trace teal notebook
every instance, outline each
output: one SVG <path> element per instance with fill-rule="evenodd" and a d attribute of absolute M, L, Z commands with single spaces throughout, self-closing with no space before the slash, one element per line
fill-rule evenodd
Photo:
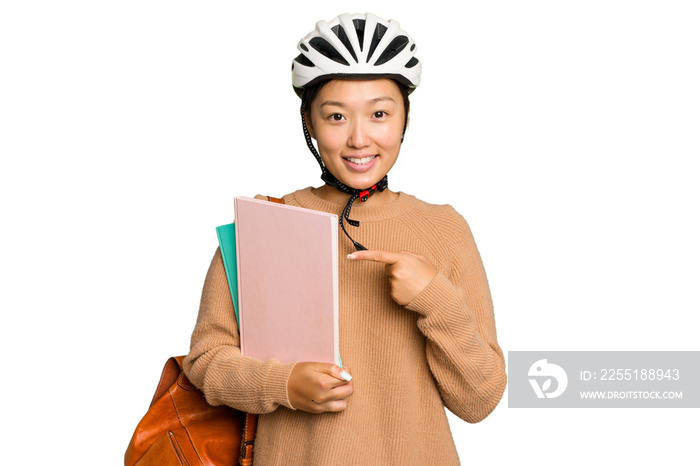
<path fill-rule="evenodd" d="M 216 229 L 224 265 L 229 286 L 231 292 L 234 309 L 237 321 L 239 317 L 238 312 L 239 307 L 238 300 L 238 290 L 237 267 L 235 229 L 235 223 L 218 226 Z"/>

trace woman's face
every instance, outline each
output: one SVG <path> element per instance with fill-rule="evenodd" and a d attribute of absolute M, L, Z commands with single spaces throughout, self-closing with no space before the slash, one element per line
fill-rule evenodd
<path fill-rule="evenodd" d="M 356 189 L 365 189 L 377 183 L 387 174 L 397 160 L 400 148 L 405 119 L 404 112 L 403 97 L 396 83 L 389 79 L 359 80 L 332 80 L 323 86 L 311 104 L 310 119 L 307 123 L 310 134 L 317 142 L 320 155 L 328 170 L 340 181 L 346 185 Z"/>

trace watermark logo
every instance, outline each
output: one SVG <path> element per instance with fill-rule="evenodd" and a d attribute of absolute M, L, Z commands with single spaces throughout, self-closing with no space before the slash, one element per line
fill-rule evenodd
<path fill-rule="evenodd" d="M 561 395 L 566 389 L 568 382 L 568 378 L 566 373 L 560 366 L 547 362 L 547 359 L 541 359 L 532 364 L 528 372 L 529 381 L 538 398 L 555 398 Z M 556 388 L 550 391 L 553 378 L 556 382 Z M 540 380 L 542 383 L 540 386 Z"/>
<path fill-rule="evenodd" d="M 700 408 L 700 351 L 508 351 L 508 406 L 514 408 L 556 409 L 561 408 Z"/>

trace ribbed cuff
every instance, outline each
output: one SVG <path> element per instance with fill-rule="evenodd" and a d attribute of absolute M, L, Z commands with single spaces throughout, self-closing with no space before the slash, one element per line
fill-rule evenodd
<path fill-rule="evenodd" d="M 292 370 L 296 364 L 296 362 L 290 363 L 279 363 L 270 368 L 269 379 L 270 383 L 265 385 L 270 388 L 265 394 L 266 398 L 274 400 L 278 404 L 290 409 L 294 409 L 291 404 L 288 391 L 288 381 Z"/>

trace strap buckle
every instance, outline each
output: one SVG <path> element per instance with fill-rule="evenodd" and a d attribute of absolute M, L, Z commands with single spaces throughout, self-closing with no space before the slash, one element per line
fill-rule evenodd
<path fill-rule="evenodd" d="M 371 195 L 377 190 L 377 186 L 376 184 L 371 187 L 370 188 L 359 193 L 359 198 L 360 202 L 366 202 Z"/>

